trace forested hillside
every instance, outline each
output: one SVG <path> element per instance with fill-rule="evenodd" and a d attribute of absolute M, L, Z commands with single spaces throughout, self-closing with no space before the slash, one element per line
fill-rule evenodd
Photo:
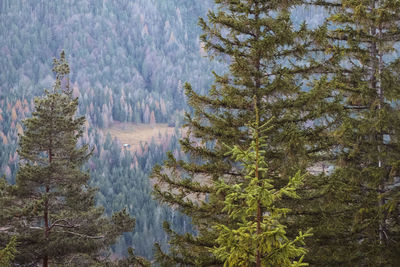
<path fill-rule="evenodd" d="M 210 6 L 209 0 L 198 3 L 190 3 L 186 1 L 78 1 L 73 3 L 68 1 L 18 1 L 1 1 L 1 33 L 10 38 L 1 38 L 1 96 L 15 102 L 14 98 L 19 97 L 30 102 L 31 95 L 40 93 L 43 88 L 51 86 L 53 80 L 47 60 L 48 56 L 54 56 L 62 49 L 66 50 L 72 71 L 70 78 L 76 96 L 81 96 L 81 110 L 89 116 L 89 122 L 99 126 L 106 126 L 114 120 L 148 123 L 152 112 L 158 122 L 173 122 L 174 114 L 182 110 L 184 106 L 182 87 L 183 81 L 191 81 L 204 91 L 211 79 L 210 74 L 212 68 L 207 59 L 202 59 L 198 38 L 200 32 L 197 26 L 197 17 L 204 14 Z M 190 75 L 195 70 L 197 79 Z"/>
<path fill-rule="evenodd" d="M 104 206 L 108 215 L 125 207 L 136 217 L 136 229 L 134 234 L 127 234 L 115 249 L 118 254 L 125 254 L 128 246 L 136 246 L 136 253 L 151 257 L 153 244 L 156 240 L 165 243 L 166 237 L 160 226 L 166 218 L 174 220 L 179 228 L 190 229 L 189 223 L 169 209 L 164 208 L 151 199 L 151 191 L 147 176 L 152 167 L 164 159 L 166 151 L 172 150 L 179 154 L 177 136 L 165 138 L 166 144 L 150 143 L 131 153 L 124 152 L 121 144 L 107 135 L 107 128 L 115 122 L 152 123 L 167 123 L 173 127 L 179 125 L 186 107 L 182 83 L 189 81 L 197 85 L 200 91 L 206 92 L 212 79 L 211 71 L 218 68 L 217 64 L 212 64 L 205 58 L 199 42 L 200 29 L 197 25 L 198 16 L 203 16 L 212 5 L 212 1 L 184 1 L 180 0 L 156 1 L 145 0 L 135 1 L 47 1 L 43 0 L 23 1 L 4 0 L 0 4 L 0 101 L 0 173 L 5 174 L 10 182 L 14 182 L 19 159 L 16 152 L 18 135 L 23 133 L 21 120 L 29 117 L 32 111 L 34 96 L 42 95 L 45 88 L 50 89 L 54 81 L 51 60 L 64 50 L 70 65 L 69 81 L 75 97 L 79 97 L 78 112 L 86 117 L 87 121 L 82 142 L 88 143 L 95 151 L 87 166 L 91 173 L 91 184 L 100 188 L 98 203 Z"/>

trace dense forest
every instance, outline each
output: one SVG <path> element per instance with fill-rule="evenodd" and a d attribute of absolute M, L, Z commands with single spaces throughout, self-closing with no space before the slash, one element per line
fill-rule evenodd
<path fill-rule="evenodd" d="M 0 87 L 0 174 L 4 176 L 0 181 L 0 266 L 384 266 L 398 266 L 400 262 L 400 178 L 399 174 L 400 92 L 399 83 L 400 3 L 392 0 L 352 1 L 346 0 L 308 1 L 227 0 L 193 1 L 174 0 L 18 1 L 4 0 L 0 4 Z M 174 129 L 173 134 L 162 133 L 132 148 L 110 133 L 118 125 L 149 125 L 154 129 L 162 123 Z"/>
<path fill-rule="evenodd" d="M 208 8 L 212 7 L 212 1 L 187 3 L 183 1 L 79 1 L 51 1 L 37 0 L 25 2 L 21 1 L 0 1 L 0 12 L 1 51 L 0 76 L 0 173 L 5 175 L 10 182 L 14 184 L 19 159 L 16 151 L 18 147 L 18 133 L 22 133 L 22 120 L 29 117 L 34 108 L 34 97 L 42 95 L 45 88 L 50 89 L 55 81 L 50 60 L 64 50 L 71 69 L 69 77 L 74 96 L 79 98 L 78 114 L 86 116 L 86 122 L 82 141 L 95 150 L 87 165 L 91 175 L 90 184 L 100 189 L 97 195 L 98 203 L 105 207 L 107 215 L 127 207 L 128 211 L 136 216 L 136 229 L 134 233 L 126 234 L 113 249 L 119 255 L 126 254 L 127 247 L 134 246 L 138 254 L 151 258 L 154 241 L 166 243 L 166 236 L 162 229 L 162 222 L 167 219 L 176 221 L 177 228 L 190 229 L 190 223 L 172 210 L 159 205 L 151 197 L 151 188 L 147 177 L 155 163 L 161 163 L 167 151 L 174 151 L 179 156 L 178 135 L 164 138 L 164 144 L 155 143 L 143 144 L 143 150 L 127 153 L 121 149 L 121 145 L 105 131 L 114 122 L 150 123 L 152 117 L 157 122 L 180 127 L 185 107 L 183 83 L 189 80 L 205 93 L 212 79 L 211 70 L 222 68 L 203 57 L 198 39 L 201 30 L 197 25 L 197 17 L 205 15 Z M 193 72 L 197 73 L 196 77 L 190 76 Z"/>

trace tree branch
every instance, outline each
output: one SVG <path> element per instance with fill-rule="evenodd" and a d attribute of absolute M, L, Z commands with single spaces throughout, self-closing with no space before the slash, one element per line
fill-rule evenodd
<path fill-rule="evenodd" d="M 92 239 L 102 239 L 106 237 L 104 235 L 100 236 L 91 236 L 87 235 L 74 232 L 68 231 L 57 231 L 57 233 L 66 233 L 74 235 L 85 238 Z"/>
<path fill-rule="evenodd" d="M 51 229 L 55 227 L 72 228 L 79 227 L 79 225 L 72 225 L 71 223 L 64 219 L 60 219 L 56 220 L 49 228 L 49 231 L 53 230 Z M 64 222 L 68 225 L 60 224 L 58 223 L 60 222 Z"/>

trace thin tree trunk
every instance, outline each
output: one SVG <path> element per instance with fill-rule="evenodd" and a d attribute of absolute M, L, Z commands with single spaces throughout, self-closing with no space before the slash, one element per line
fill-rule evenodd
<path fill-rule="evenodd" d="M 46 197 L 44 205 L 44 215 L 45 231 L 44 236 L 45 234 L 45 238 L 46 248 L 48 245 L 48 240 L 50 232 L 49 223 L 49 205 L 48 194 L 50 190 L 50 186 L 49 185 L 50 181 L 50 177 L 49 176 L 47 181 L 46 188 Z M 49 166 L 52 162 L 52 138 L 50 135 L 49 144 L 48 154 L 49 158 Z M 43 267 L 48 267 L 48 258 L 47 249 L 43 258 Z M 52 104 L 51 109 L 52 112 L 54 108 Z"/>
<path fill-rule="evenodd" d="M 258 200 L 257 207 L 257 235 L 260 235 L 261 233 L 261 218 L 262 220 L 261 211 L 260 203 Z M 257 249 L 256 262 L 256 266 L 259 267 L 261 267 L 261 253 L 258 247 Z"/>
<path fill-rule="evenodd" d="M 43 267 L 48 267 L 48 255 L 45 255 L 43 258 Z"/>
<path fill-rule="evenodd" d="M 258 111 L 259 103 L 258 94 L 261 87 L 260 72 L 260 65 L 261 57 L 258 51 L 255 60 L 256 71 L 255 84 L 254 100 L 254 106 L 256 118 L 256 164 L 255 175 L 256 179 L 260 182 L 259 171 L 259 131 L 260 118 L 259 117 L 259 109 Z M 258 199 L 257 204 L 257 216 L 256 220 L 257 224 L 257 236 L 261 235 L 261 228 L 262 214 L 260 201 Z M 257 244 L 256 259 L 256 266 L 261 267 L 261 253 L 259 248 L 259 244 Z M 257 21 L 259 17 L 258 1 L 255 1 L 255 20 Z M 260 33 L 260 29 L 258 27 L 256 31 L 255 37 L 258 41 Z"/>
<path fill-rule="evenodd" d="M 384 94 L 383 89 L 381 83 L 382 78 L 383 60 L 381 51 L 379 49 L 378 54 L 378 61 L 379 59 L 378 66 L 378 87 L 379 107 L 378 107 L 380 111 L 383 107 L 384 101 L 383 92 Z M 380 244 L 382 244 L 385 239 L 385 217 L 383 213 L 382 216 L 380 220 L 379 231 Z M 382 177 L 380 182 L 379 189 L 379 193 L 383 193 L 385 189 L 385 183 L 386 177 Z M 380 211 L 383 211 L 384 202 L 383 198 L 379 197 L 379 205 Z M 379 134 L 380 142 L 384 143 L 383 142 L 383 136 L 382 129 L 378 129 L 380 130 Z M 381 25 L 378 32 L 378 38 L 381 39 L 382 32 Z M 379 158 L 379 168 L 382 168 L 382 161 L 380 155 Z M 377 152 L 381 153 L 381 147 L 379 147 L 379 151 Z"/>
<path fill-rule="evenodd" d="M 47 196 L 44 205 L 44 213 L 45 231 L 45 237 L 46 247 L 48 244 L 49 230 L 49 226 L 48 209 L 48 199 Z M 47 250 L 43 258 L 43 267 L 48 267 L 48 259 Z M 49 187 L 47 184 L 46 189 L 46 193 L 47 195 L 49 191 Z M 50 151 L 51 153 L 51 150 Z M 50 157 L 51 159 L 51 156 Z"/>
<path fill-rule="evenodd" d="M 382 110 L 384 102 L 382 85 L 381 80 L 382 71 L 383 67 L 383 62 L 382 53 L 380 50 L 380 48 L 374 40 L 371 49 L 371 56 L 373 60 L 372 70 L 371 72 L 374 77 L 371 77 L 372 81 L 372 86 L 376 91 L 378 99 L 378 110 Z M 381 156 L 382 148 L 381 143 L 383 143 L 383 136 L 382 129 L 378 129 L 377 140 L 378 144 L 377 148 L 378 152 L 378 168 L 382 168 L 383 163 Z M 382 215 L 379 219 L 379 227 L 378 231 L 379 233 L 379 242 L 382 246 L 385 238 L 384 230 L 385 232 L 385 226 L 384 224 L 385 220 Z M 380 40 L 382 35 L 382 29 L 380 24 L 377 29 L 374 25 L 371 30 L 372 35 L 378 39 L 376 40 Z M 378 194 L 381 194 L 384 190 L 385 177 L 381 177 L 380 182 L 379 180 Z M 379 197 L 378 202 L 379 212 L 381 212 L 383 208 L 384 204 L 384 199 L 380 198 Z M 375 10 L 380 7 L 380 0 L 373 0 L 373 9 Z"/>
<path fill-rule="evenodd" d="M 257 98 L 255 97 L 254 101 L 256 117 L 256 130 L 255 128 L 256 134 L 256 153 L 255 176 L 256 178 L 260 183 L 259 178 L 259 128 L 259 117 L 257 103 Z M 261 211 L 261 205 L 259 199 L 257 202 L 257 216 L 256 220 L 257 226 L 257 235 L 258 237 L 261 233 L 261 222 L 262 218 Z M 261 267 L 261 253 L 257 243 L 256 261 L 256 265 L 257 267 Z"/>

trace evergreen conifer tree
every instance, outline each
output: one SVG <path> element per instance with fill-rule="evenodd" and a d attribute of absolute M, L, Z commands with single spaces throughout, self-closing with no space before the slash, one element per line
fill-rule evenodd
<path fill-rule="evenodd" d="M 311 234 L 301 232 L 294 240 L 289 240 L 286 236 L 285 226 L 281 224 L 281 218 L 286 215 L 289 209 L 277 207 L 277 202 L 285 195 L 292 198 L 299 198 L 295 191 L 300 185 L 304 177 L 298 173 L 290 179 L 288 185 L 276 190 L 273 185 L 273 180 L 268 179 L 268 166 L 265 159 L 267 145 L 265 141 L 270 129 L 267 122 L 262 125 L 259 119 L 258 109 L 255 103 L 255 122 L 248 126 L 252 136 L 250 147 L 246 151 L 237 146 L 229 149 L 233 159 L 242 165 L 245 175 L 245 179 L 243 183 L 230 184 L 222 179 L 216 183 L 217 192 L 221 191 L 226 193 L 224 202 L 225 206 L 223 210 L 228 212 L 230 219 L 239 220 L 238 226 L 232 229 L 220 223 L 214 226 L 218 233 L 217 246 L 212 251 L 219 258 L 225 261 L 225 265 L 230 266 L 281 266 L 304 266 L 309 265 L 302 262 L 306 250 L 302 247 L 298 247 L 298 243 L 304 246 L 304 239 Z M 296 257 L 301 257 L 299 261 L 293 261 Z"/>
<path fill-rule="evenodd" d="M 331 37 L 339 41 L 334 48 L 340 51 L 343 55 L 342 63 L 335 72 L 341 74 L 335 76 L 332 82 L 338 88 L 348 113 L 341 127 L 335 132 L 340 150 L 339 159 L 335 162 L 337 167 L 337 173 L 357 187 L 357 197 L 352 202 L 358 209 L 352 224 L 352 243 L 356 243 L 356 249 L 353 253 L 354 262 L 358 265 L 396 265 L 400 263 L 398 243 L 400 239 L 399 224 L 399 207 L 394 201 L 393 195 L 400 188 L 392 183 L 399 175 L 400 149 L 398 142 L 400 135 L 400 112 L 398 104 L 400 99 L 399 74 L 400 61 L 394 53 L 395 44 L 400 42 L 400 4 L 396 1 L 385 0 L 363 1 L 351 1 L 343 0 L 339 9 L 329 18 L 337 28 L 331 31 Z"/>
<path fill-rule="evenodd" d="M 17 237 L 13 236 L 10 241 L 5 248 L 1 249 L 0 250 L 0 266 L 5 267 L 11 266 L 11 263 L 15 257 L 15 256 L 17 252 L 16 247 L 17 243 L 16 238 Z"/>
<path fill-rule="evenodd" d="M 13 207 L 7 212 L 8 216 L 2 219 L 7 222 L 2 232 L 11 233 L 18 233 L 18 253 L 14 261 L 20 264 L 29 264 L 81 266 L 92 266 L 104 256 L 109 246 L 115 242 L 116 238 L 124 232 L 133 229 L 134 221 L 125 210 L 114 214 L 111 219 L 103 216 L 103 207 L 95 207 L 95 198 L 96 190 L 88 185 L 89 174 L 81 169 L 90 156 L 87 145 L 78 146 L 78 142 L 83 133 L 84 117 L 76 117 L 78 98 L 72 98 L 67 78 L 69 70 L 63 51 L 59 60 L 55 59 L 53 70 L 56 74 L 56 81 L 52 91 L 45 91 L 45 96 L 35 99 L 35 110 L 31 117 L 24 121 L 25 129 L 24 133 L 20 138 L 20 147 L 18 151 L 20 158 L 20 165 L 17 174 L 16 185 L 7 190 L 8 200 L 13 202 Z"/>
<path fill-rule="evenodd" d="M 133 248 L 128 248 L 128 257 L 118 261 L 117 267 L 150 267 L 151 265 L 151 263 L 149 261 L 142 257 L 138 256 L 135 255 L 134 252 Z"/>
<path fill-rule="evenodd" d="M 4 233 L 8 228 L 4 226 L 8 221 L 12 219 L 12 207 L 14 199 L 10 193 L 11 186 L 8 183 L 5 177 L 1 177 L 0 180 L 0 244 L 5 244 L 5 247 L 2 249 L 0 249 L 0 266 L 7 266 L 5 267 L 11 266 L 11 263 L 15 257 L 16 253 L 17 253 L 16 248 L 17 244 L 16 240 L 16 236 L 10 236 Z"/>
<path fill-rule="evenodd" d="M 327 142 L 326 125 L 318 124 L 308 127 L 307 122 L 326 117 L 325 112 L 334 103 L 325 100 L 327 91 L 320 87 L 307 91 L 303 89 L 307 84 L 307 75 L 320 65 L 310 59 L 310 64 L 303 64 L 299 61 L 309 57 L 308 48 L 312 48 L 314 39 L 307 40 L 310 34 L 305 25 L 294 27 L 290 19 L 290 10 L 298 1 L 256 1 L 216 0 L 217 11 L 208 13 L 209 25 L 204 19 L 199 20 L 204 32 L 201 39 L 210 56 L 229 62 L 229 72 L 224 75 L 215 74 L 215 83 L 207 96 L 198 95 L 187 83 L 185 87 L 189 103 L 194 112 L 186 117 L 187 137 L 181 140 L 182 149 L 190 156 L 190 160 L 186 162 L 175 159 L 171 154 L 163 167 L 155 167 L 153 177 L 157 180 L 153 194 L 161 201 L 179 209 L 182 213 L 190 217 L 197 234 L 178 234 L 165 223 L 165 229 L 170 235 L 170 254 L 165 253 L 158 247 L 158 260 L 166 265 L 183 264 L 209 266 L 218 265 L 223 263 L 208 252 L 216 245 L 216 233 L 212 226 L 216 224 L 223 224 L 229 228 L 234 228 L 238 221 L 231 220 L 224 208 L 224 193 L 218 194 L 213 181 L 223 178 L 234 183 L 242 182 L 244 178 L 242 173 L 235 168 L 235 163 L 226 155 L 227 149 L 223 144 L 230 146 L 237 145 L 246 150 L 252 141 L 246 126 L 254 117 L 253 96 L 256 96 L 261 121 L 270 121 L 274 128 L 265 139 L 269 145 L 265 160 L 269 167 L 269 176 L 277 190 L 288 183 L 288 177 L 293 177 L 300 169 L 301 175 L 321 155 L 320 151 L 327 150 L 331 144 Z M 315 34 L 316 41 L 320 31 Z"/>
<path fill-rule="evenodd" d="M 332 130 L 335 146 L 332 160 L 328 162 L 335 167 L 333 173 L 320 179 L 321 186 L 319 192 L 320 198 L 315 197 L 314 201 L 320 205 L 319 227 L 315 228 L 315 235 L 311 243 L 312 247 L 307 260 L 316 265 L 335 266 L 339 265 L 354 266 L 397 266 L 399 262 L 399 195 L 399 127 L 399 59 L 397 55 L 398 44 L 400 40 L 400 6 L 398 1 L 385 0 L 357 1 L 305 1 L 310 4 L 326 7 L 329 14 L 326 38 L 329 44 L 324 48 L 328 54 L 334 54 L 337 58 L 336 64 L 330 64 L 328 74 L 318 82 L 341 102 L 340 121 L 337 128 Z M 314 223 L 318 214 L 313 214 L 308 218 Z"/>

